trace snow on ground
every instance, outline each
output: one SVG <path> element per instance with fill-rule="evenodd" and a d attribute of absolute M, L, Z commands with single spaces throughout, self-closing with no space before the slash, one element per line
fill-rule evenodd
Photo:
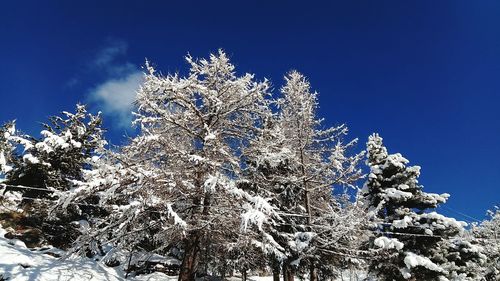
<path fill-rule="evenodd" d="M 62 251 L 54 248 L 43 250 L 29 250 L 22 241 L 15 239 L 10 239 L 4 238 L 6 231 L 0 226 L 0 280 L 3 278 L 9 281 L 67 281 L 71 280 L 76 281 L 92 280 L 99 281 L 120 281 L 124 280 L 141 281 L 170 281 L 177 280 L 177 276 L 168 276 L 162 273 L 156 273 L 125 278 L 125 274 L 119 266 L 114 268 L 108 267 L 98 261 L 86 258 L 66 258 L 68 259 L 55 258 L 47 253 L 51 253 L 62 254 Z M 248 281 L 271 281 L 273 277 L 249 277 Z M 242 278 L 232 277 L 227 281 L 238 281 Z"/>
<path fill-rule="evenodd" d="M 54 252 L 58 250 L 51 249 L 42 251 L 38 250 L 33 251 L 27 248 L 23 242 L 12 238 L 12 240 L 4 238 L 5 231 L 0 227 L 0 277 L 6 278 L 10 281 L 23 281 L 27 280 L 34 281 L 60 281 L 73 280 L 77 281 L 82 280 L 108 280 L 112 281 L 125 280 L 123 271 L 118 268 L 111 268 L 104 265 L 91 259 L 84 258 L 70 259 L 64 259 L 56 258 L 47 254 L 47 252 Z M 177 280 L 177 277 L 167 276 L 161 273 L 154 273 L 156 274 L 144 275 L 132 278 L 126 280 L 148 281 L 165 280 Z"/>
<path fill-rule="evenodd" d="M 144 281 L 161 281 L 177 280 L 177 276 L 168 276 L 162 273 L 156 273 L 125 278 L 124 273 L 119 267 L 114 268 L 108 267 L 101 263 L 87 258 L 70 258 L 66 259 L 56 258 L 46 253 L 49 252 L 61 252 L 57 249 L 37 250 L 29 250 L 21 240 L 11 239 L 4 238 L 6 231 L 0 228 L 0 277 L 6 278 L 10 281 L 67 281 L 71 280 L 76 281 L 90 280 L 103 281 L 119 281 L 123 280 Z M 272 277 L 252 277 L 248 280 L 257 281 L 271 281 Z M 242 280 L 239 278 L 229 279 L 232 280 Z"/>

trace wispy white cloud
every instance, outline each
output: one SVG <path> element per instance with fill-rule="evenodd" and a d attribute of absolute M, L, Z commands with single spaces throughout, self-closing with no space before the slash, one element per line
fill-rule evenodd
<path fill-rule="evenodd" d="M 105 47 L 98 51 L 94 59 L 89 62 L 89 67 L 94 70 L 102 72 L 104 76 L 105 80 L 90 90 L 88 95 L 89 101 L 101 110 L 105 114 L 114 118 L 117 126 L 124 127 L 129 127 L 132 119 L 131 113 L 137 90 L 138 90 L 143 78 L 142 72 L 133 64 L 124 59 L 127 52 L 127 45 L 125 41 L 109 41 Z"/>
<path fill-rule="evenodd" d="M 102 109 L 105 114 L 117 117 L 119 126 L 128 127 L 131 123 L 132 117 L 131 113 L 137 90 L 143 79 L 143 73 L 135 71 L 124 77 L 108 80 L 94 88 L 90 93 L 90 98 L 93 103 L 97 103 Z"/>
<path fill-rule="evenodd" d="M 118 57 L 126 54 L 128 47 L 127 42 L 120 40 L 108 40 L 107 45 L 99 50 L 94 58 L 91 63 L 96 66 L 105 67 L 113 63 L 114 60 Z"/>
<path fill-rule="evenodd" d="M 113 77 L 122 77 L 129 74 L 129 73 L 137 70 L 136 66 L 129 62 L 123 60 L 127 53 L 128 46 L 126 42 L 119 40 L 115 40 L 109 41 L 107 45 L 98 51 L 96 55 L 92 61 L 90 61 L 89 66 L 92 69 L 97 69 L 105 72 L 108 76 Z"/>

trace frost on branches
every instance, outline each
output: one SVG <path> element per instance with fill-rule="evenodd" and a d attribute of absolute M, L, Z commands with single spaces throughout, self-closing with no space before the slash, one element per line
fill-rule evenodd
<path fill-rule="evenodd" d="M 467 224 L 429 210 L 446 201 L 448 194 L 439 195 L 422 191 L 422 186 L 417 182 L 421 167 L 415 166 L 407 166 L 409 161 L 400 154 L 388 154 L 387 149 L 383 146 L 382 138 L 375 134 L 370 136 L 367 145 L 368 158 L 366 163 L 370 168 L 370 172 L 362 194 L 367 202 L 374 220 L 379 224 L 377 231 L 380 236 L 372 241 L 375 248 L 393 249 L 394 253 L 393 258 L 372 264 L 372 270 L 385 279 L 396 280 L 473 280 L 476 276 L 477 272 L 476 268 L 484 259 L 478 248 L 470 244 L 465 243 L 459 236 Z"/>
<path fill-rule="evenodd" d="M 108 218 L 94 224 L 95 228 L 90 235 L 81 238 L 80 243 L 89 244 L 110 243 L 115 247 L 131 250 L 141 248 L 164 253 L 175 248 L 181 249 L 180 256 L 182 262 L 179 280 L 194 280 L 202 250 L 210 255 L 203 245 L 210 244 L 220 247 L 237 242 L 240 226 L 245 227 L 250 224 L 261 225 L 269 218 L 276 215 L 273 208 L 265 198 L 251 195 L 237 187 L 236 180 L 240 175 L 241 152 L 256 135 L 256 129 L 270 113 L 266 98 L 269 86 L 267 81 L 257 82 L 252 74 L 237 76 L 233 66 L 222 51 L 208 59 L 195 60 L 190 57 L 185 58 L 191 68 L 186 78 L 175 75 L 160 76 L 148 63 L 144 83 L 138 93 L 136 102 L 137 108 L 134 123 L 140 128 L 140 133 L 118 152 L 100 161 L 76 194 L 68 195 L 73 200 L 95 193 L 100 196 L 100 203 L 110 205 Z"/>
<path fill-rule="evenodd" d="M 23 153 L 19 157 L 19 164 L 9 170 L 6 175 L 6 184 L 15 185 L 60 190 L 68 190 L 72 180 L 81 180 L 84 167 L 93 154 L 103 150 L 103 146 L 107 143 L 102 138 L 103 131 L 101 127 L 102 121 L 100 115 L 95 116 L 88 113 L 85 106 L 77 104 L 76 113 L 63 112 L 64 117 L 56 116 L 50 117 L 50 124 L 44 124 L 40 139 L 25 135 L 17 135 L 14 129 L 7 133 L 7 140 L 15 146 L 21 145 Z M 41 192 L 21 190 L 30 196 L 42 196 Z"/>
<path fill-rule="evenodd" d="M 275 116 L 266 119 L 258 136 L 244 152 L 248 166 L 245 171 L 246 178 L 240 185 L 252 193 L 270 199 L 269 203 L 279 211 L 280 219 L 266 225 L 262 239 L 262 247 L 270 258 L 275 278 L 279 275 L 282 266 L 285 280 L 291 280 L 296 273 L 303 271 L 308 273 L 310 280 L 317 280 L 319 273 L 322 279 L 332 269 L 325 265 L 325 259 L 334 260 L 331 249 L 336 249 L 354 235 L 359 225 L 356 219 L 350 220 L 353 224 L 349 226 L 346 208 L 344 213 L 339 212 L 338 203 L 332 197 L 332 187 L 353 186 L 355 181 L 363 175 L 357 166 L 363 154 L 348 156 L 348 151 L 356 142 L 343 143 L 343 139 L 347 133 L 347 128 L 343 126 L 321 129 L 321 120 L 316 117 L 317 101 L 317 94 L 312 92 L 309 83 L 304 76 L 294 70 L 285 77 L 285 86 L 281 89 L 282 97 L 276 101 L 279 110 Z"/>
<path fill-rule="evenodd" d="M 317 117 L 318 97 L 305 77 L 296 71 L 289 72 L 277 96 L 272 96 L 268 80 L 257 81 L 253 74 L 238 74 L 224 52 L 220 51 L 206 59 L 185 58 L 190 70 L 185 75 L 175 74 L 160 75 L 147 61 L 144 81 L 136 96 L 134 118 L 137 134 L 120 147 L 106 148 L 100 115 L 89 114 L 84 105 L 77 105 L 76 113 L 63 112 L 61 116 L 51 118 L 37 138 L 20 133 L 12 121 L 0 128 L 0 212 L 19 212 L 32 224 L 21 226 L 39 229 L 49 243 L 62 248 L 73 247 L 71 252 L 96 258 L 108 265 L 119 265 L 128 272 L 142 273 L 159 268 L 151 264 L 162 259 L 179 272 L 179 280 L 193 280 L 200 276 L 218 276 L 223 279 L 239 271 L 243 279 L 257 272 L 273 275 L 273 280 L 327 280 L 346 277 L 340 275 L 344 270 L 385 280 L 496 280 L 498 276 L 498 211 L 491 213 L 491 219 L 473 227 L 470 232 L 464 231 L 465 223 L 439 214 L 433 209 L 447 201 L 449 194 L 425 193 L 418 181 L 420 170 L 400 154 L 389 154 L 377 133 L 369 137 L 366 163 L 370 171 L 366 177 L 360 168 L 364 153 L 353 153 L 357 140 L 349 141 L 347 126 L 328 127 Z M 355 185 L 366 178 L 364 188 L 360 191 Z"/>
<path fill-rule="evenodd" d="M 0 175 L 3 175 L 2 180 L 6 174 L 10 172 L 15 164 L 13 163 L 16 159 L 15 154 L 15 146 L 10 142 L 11 136 L 15 134 L 15 122 L 14 121 L 4 124 L 0 129 Z"/>
<path fill-rule="evenodd" d="M 321 129 L 321 120 L 316 118 L 317 98 L 310 90 L 309 82 L 299 73 L 293 72 L 286 76 L 281 99 L 275 100 L 270 96 L 268 82 L 257 82 L 251 74 L 238 76 L 224 53 L 220 52 L 207 59 L 197 60 L 187 57 L 191 72 L 185 77 L 174 75 L 161 76 L 148 64 L 144 83 L 137 94 L 135 120 L 140 132 L 129 144 L 94 161 L 92 170 L 86 172 L 85 179 L 75 188 L 61 196 L 60 205 L 67 206 L 85 199 L 88 195 L 97 195 L 101 206 L 109 212 L 109 216 L 92 218 L 91 229 L 79 238 L 77 247 L 97 254 L 109 245 L 118 251 L 137 251 L 141 249 L 163 254 L 176 255 L 182 262 L 179 280 L 192 280 L 199 268 L 210 268 L 223 274 L 232 267 L 244 272 L 257 266 L 263 267 L 258 257 L 264 255 L 270 258 L 268 264 L 278 276 L 282 267 L 289 280 L 300 271 L 309 272 L 313 281 L 319 275 L 332 270 L 332 266 L 324 264 L 324 260 L 339 260 L 332 250 L 351 246 L 363 220 L 356 205 L 348 200 L 340 202 L 332 197 L 332 187 L 352 187 L 362 174 L 358 166 L 363 154 L 347 155 L 356 141 L 344 143 L 343 139 L 348 132 L 345 126 Z M 242 253 L 251 253 L 256 258 L 242 258 Z M 274 103 L 280 109 L 273 113 L 270 106 Z"/>
<path fill-rule="evenodd" d="M 500 277 L 500 209 L 497 207 L 493 210 L 488 211 L 489 219 L 484 221 L 478 225 L 474 225 L 471 230 L 472 234 L 472 242 L 477 242 L 482 247 L 484 255 L 486 256 L 487 261 L 481 270 L 484 277 L 488 280 L 498 280 Z"/>
<path fill-rule="evenodd" d="M 74 181 L 82 180 L 84 171 L 87 167 L 92 156 L 102 152 L 106 143 L 102 138 L 103 131 L 101 127 L 102 121 L 100 115 L 93 115 L 87 112 L 86 107 L 78 104 L 75 113 L 63 112 L 62 117 L 58 116 L 50 117 L 50 124 L 44 124 L 41 133 L 41 138 L 32 137 L 21 133 L 15 129 L 14 123 L 10 123 L 4 127 L 0 141 L 0 162 L 2 171 L 6 177 L 3 181 L 5 189 L 3 193 L 4 198 L 12 198 L 18 195 L 23 199 L 17 205 L 31 222 L 28 226 L 42 231 L 45 240 L 59 247 L 67 247 L 79 233 L 70 227 L 71 222 L 89 215 L 90 209 L 73 208 L 64 212 L 50 212 L 51 208 L 58 196 L 58 192 L 71 189 Z"/>

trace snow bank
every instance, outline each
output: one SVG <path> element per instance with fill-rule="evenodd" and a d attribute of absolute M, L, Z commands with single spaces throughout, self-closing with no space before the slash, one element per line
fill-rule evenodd
<path fill-rule="evenodd" d="M 119 267 L 110 268 L 98 261 L 86 258 L 66 258 L 68 259 L 56 258 L 47 253 L 58 249 L 38 250 L 31 250 L 26 247 L 23 242 L 14 239 L 12 240 L 4 238 L 6 231 L 0 227 L 0 277 L 6 278 L 10 281 L 24 281 L 28 280 L 47 281 L 85 281 L 89 280 L 104 281 L 121 281 L 125 280 L 140 281 L 161 281 L 177 280 L 178 276 L 168 276 L 162 273 L 155 272 L 151 274 L 125 278 L 125 272 Z M 271 281 L 273 277 L 250 277 L 248 281 Z M 154 255 L 149 259 L 164 261 L 164 257 Z M 230 280 L 241 280 L 239 277 Z"/>
<path fill-rule="evenodd" d="M 168 276 L 162 273 L 155 272 L 151 274 L 125 278 L 125 274 L 120 266 L 111 268 L 104 265 L 101 261 L 85 258 L 71 258 L 63 259 L 54 257 L 46 253 L 53 252 L 58 252 L 60 255 L 62 251 L 54 248 L 43 250 L 31 250 L 26 247 L 23 242 L 14 239 L 12 240 L 4 238 L 6 231 L 0 227 L 0 277 L 6 278 L 10 281 L 23 281 L 27 280 L 46 281 L 85 281 L 89 280 L 104 281 L 123 281 L 127 280 L 138 281 L 170 281 L 177 280 L 178 276 Z M 361 272 L 343 272 L 343 277 L 337 280 L 351 280 L 351 275 L 364 276 L 365 274 Z M 261 277 L 253 276 L 248 278 L 249 281 L 272 281 L 273 279 L 270 275 Z M 163 261 L 164 257 L 155 255 L 149 258 L 155 260 L 159 259 Z M 233 281 L 242 280 L 237 275 L 227 280 Z"/>
<path fill-rule="evenodd" d="M 176 276 L 168 276 L 161 273 L 156 273 L 148 275 L 143 275 L 135 277 L 124 279 L 124 273 L 119 267 L 113 268 L 108 267 L 100 262 L 91 259 L 83 258 L 70 258 L 66 259 L 56 258 L 46 253 L 55 249 L 41 250 L 29 250 L 20 240 L 11 240 L 4 238 L 6 232 L 0 226 L 0 277 L 8 278 L 9 281 L 23 281 L 27 280 L 50 281 L 61 281 L 72 280 L 76 281 L 91 280 L 113 281 L 124 280 L 147 280 L 151 281 L 162 280 L 177 280 Z"/>

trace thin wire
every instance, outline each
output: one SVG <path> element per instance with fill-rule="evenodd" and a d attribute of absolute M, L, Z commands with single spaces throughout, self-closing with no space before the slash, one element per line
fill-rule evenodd
<path fill-rule="evenodd" d="M 58 190 L 52 189 L 43 188 L 31 187 L 19 185 L 14 185 L 0 184 L 0 188 L 1 187 L 6 189 L 7 192 L 7 188 L 21 189 L 36 190 L 41 191 L 45 191 L 54 192 Z"/>
<path fill-rule="evenodd" d="M 443 205 L 444 206 L 439 206 L 442 207 L 446 209 L 462 216 L 473 220 L 477 222 L 481 222 L 482 221 L 476 218 L 459 211 Z"/>
<path fill-rule="evenodd" d="M 420 234 L 406 233 L 385 231 L 371 230 L 367 230 L 374 233 L 382 234 L 397 235 L 419 237 L 428 237 L 445 238 L 442 236 L 436 235 Z M 6 188 L 7 187 L 11 187 L 16 188 L 37 190 L 48 191 L 54 192 L 54 190 L 39 188 L 23 186 L 15 186 L 3 184 L 0 184 L 0 187 Z M 82 203 L 71 202 L 67 204 L 73 205 L 84 206 L 99 207 L 101 208 L 106 207 L 98 204 Z M 39 198 L 27 197 L 23 197 L 23 199 L 43 201 L 45 202 L 54 203 L 54 200 Z M 280 212 L 278 214 L 287 216 L 308 217 L 305 215 L 297 214 Z M 216 207 L 211 206 L 214 209 L 226 209 L 230 210 L 232 208 Z M 494 240 L 496 239 L 484 238 L 474 238 L 477 240 Z M 164 212 L 154 211 L 149 211 L 152 213 L 164 214 Z M 196 207 L 204 207 L 204 205 L 196 205 L 192 204 L 191 206 Z M 421 226 L 411 226 L 416 228 L 427 229 Z M 311 225 L 309 226 L 321 227 L 325 227 L 322 225 Z M 387 224 L 391 223 L 384 223 Z"/>

